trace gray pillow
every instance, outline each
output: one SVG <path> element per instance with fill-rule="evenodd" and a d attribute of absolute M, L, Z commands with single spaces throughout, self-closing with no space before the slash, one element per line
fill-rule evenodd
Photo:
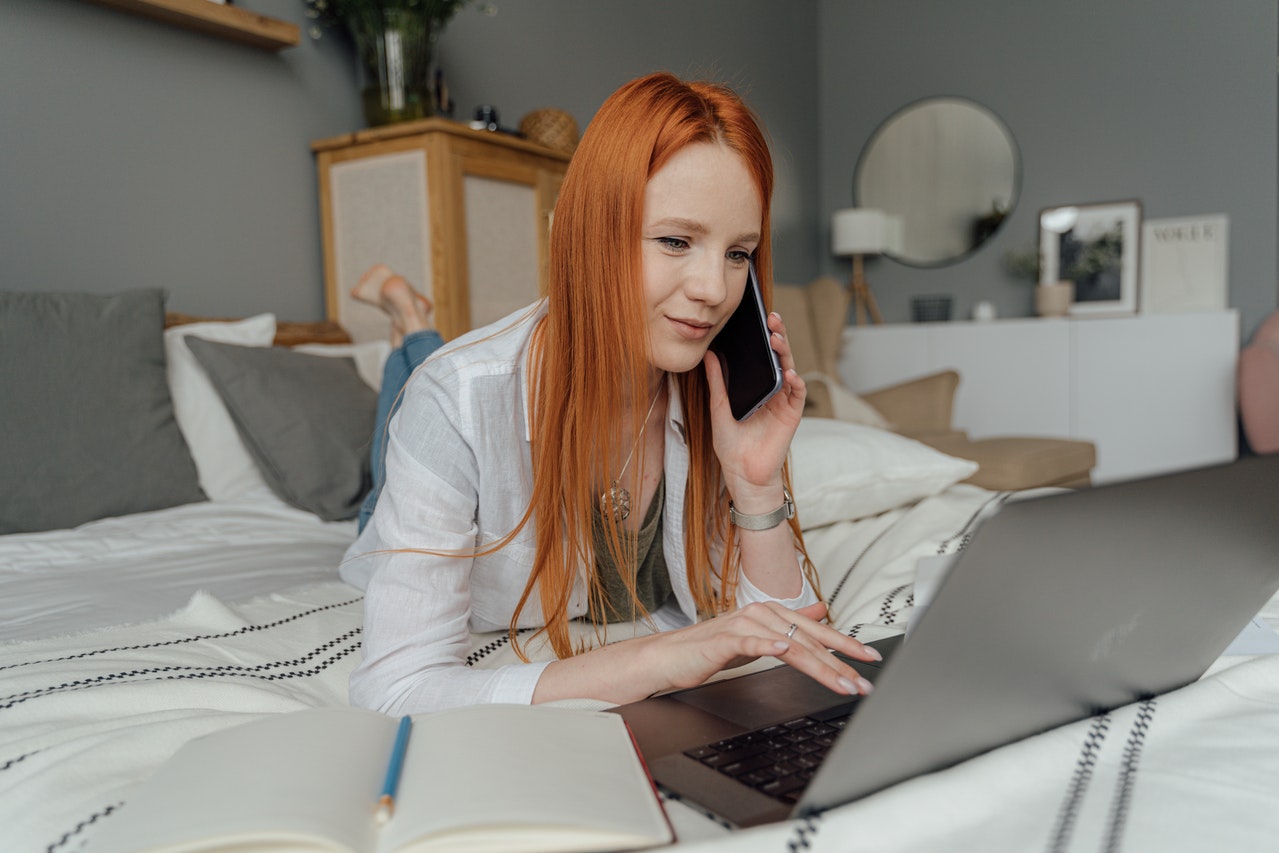
<path fill-rule="evenodd" d="M 72 527 L 88 521 L 205 500 L 191 454 L 175 420 L 166 373 L 163 293 L 159 289 L 106 294 L 0 292 L 0 534 Z"/>
<path fill-rule="evenodd" d="M 240 346 L 187 337 L 186 344 L 203 367 L 228 410 L 240 436 L 272 491 L 287 503 L 330 521 L 354 517 L 371 485 L 369 451 L 376 413 L 376 394 L 359 376 L 351 358 L 311 355 L 277 347 Z"/>

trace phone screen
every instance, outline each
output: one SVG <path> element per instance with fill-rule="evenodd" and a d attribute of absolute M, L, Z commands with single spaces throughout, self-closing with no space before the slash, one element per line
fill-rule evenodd
<path fill-rule="evenodd" d="M 710 345 L 710 350 L 717 354 L 723 371 L 732 414 L 737 421 L 745 420 L 782 388 L 783 377 L 779 359 L 770 345 L 762 296 L 752 260 L 749 265 L 747 285 L 740 304 Z"/>

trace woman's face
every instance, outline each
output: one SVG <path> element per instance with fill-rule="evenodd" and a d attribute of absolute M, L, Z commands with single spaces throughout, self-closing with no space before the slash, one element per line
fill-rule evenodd
<path fill-rule="evenodd" d="M 749 258 L 760 242 L 762 210 L 756 185 L 742 158 L 725 145 L 699 142 L 677 152 L 649 181 L 645 189 L 641 257 L 653 367 L 664 371 L 687 372 L 700 364 L 710 343 L 741 300 L 747 280 Z"/>

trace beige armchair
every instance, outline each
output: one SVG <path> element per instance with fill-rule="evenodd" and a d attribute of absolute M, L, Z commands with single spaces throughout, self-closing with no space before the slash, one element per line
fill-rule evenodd
<path fill-rule="evenodd" d="M 853 394 L 837 379 L 840 344 L 850 298 L 842 282 L 823 276 L 805 286 L 775 285 L 772 304 L 785 320 L 798 371 L 809 385 L 805 416 L 836 418 L 889 429 L 929 445 L 945 453 L 978 462 L 979 470 L 965 482 L 996 490 L 1013 490 L 1044 486 L 1087 486 L 1097 457 L 1092 442 L 1050 437 L 1003 437 L 972 439 L 952 425 L 953 398 L 961 378 L 955 370 L 946 370 L 868 392 Z"/>

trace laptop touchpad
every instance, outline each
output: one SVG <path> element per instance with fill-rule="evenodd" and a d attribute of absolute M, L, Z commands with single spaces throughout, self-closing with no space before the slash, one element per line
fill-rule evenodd
<path fill-rule="evenodd" d="M 858 698 L 833 692 L 803 673 L 784 663 L 775 667 L 748 675 L 703 685 L 680 692 L 668 694 L 668 698 L 699 708 L 750 730 L 802 716 L 810 715 Z M 855 660 L 836 654 L 874 684 L 877 680 L 883 663 Z M 868 644 L 880 651 L 886 663 L 902 642 L 902 635 L 894 635 Z"/>
<path fill-rule="evenodd" d="M 803 673 L 783 663 L 777 667 L 748 675 L 724 680 L 679 693 L 670 694 L 669 698 L 694 706 L 749 729 L 753 729 L 813 713 L 849 701 L 850 697 L 833 692 Z"/>

